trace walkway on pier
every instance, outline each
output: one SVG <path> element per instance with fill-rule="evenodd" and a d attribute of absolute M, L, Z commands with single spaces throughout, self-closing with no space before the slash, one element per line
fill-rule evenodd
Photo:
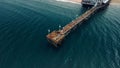
<path fill-rule="evenodd" d="M 91 16 L 97 9 L 97 7 L 95 7 L 91 8 L 91 9 L 87 11 L 79 17 L 71 22 L 62 28 L 64 29 L 61 30 L 61 34 L 65 34 L 66 33 L 79 24 L 83 23 L 83 21 Z"/>

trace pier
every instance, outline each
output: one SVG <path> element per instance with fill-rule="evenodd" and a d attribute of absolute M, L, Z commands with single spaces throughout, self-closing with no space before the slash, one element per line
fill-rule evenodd
<path fill-rule="evenodd" d="M 60 30 L 56 30 L 50 33 L 46 36 L 49 42 L 52 43 L 55 47 L 59 47 L 57 46 L 61 45 L 61 43 L 66 36 L 78 26 L 88 19 L 88 18 L 98 10 L 101 8 L 105 7 L 107 5 L 105 4 L 106 5 L 102 4 L 102 5 L 99 3 L 98 3 L 94 4 L 94 6 L 90 9 L 88 10 L 80 16 L 65 26 L 61 29 Z"/>

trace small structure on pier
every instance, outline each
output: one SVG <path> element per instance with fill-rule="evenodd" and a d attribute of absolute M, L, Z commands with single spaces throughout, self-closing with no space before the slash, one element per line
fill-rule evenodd
<path fill-rule="evenodd" d="M 83 6 L 94 6 L 96 3 L 100 5 L 105 4 L 110 0 L 82 0 L 82 2 L 81 2 Z"/>

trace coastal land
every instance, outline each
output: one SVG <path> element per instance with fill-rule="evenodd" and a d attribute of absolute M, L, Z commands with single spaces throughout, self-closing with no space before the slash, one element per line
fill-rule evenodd
<path fill-rule="evenodd" d="M 112 0 L 111 3 L 120 3 L 120 0 Z"/>
<path fill-rule="evenodd" d="M 66 0 L 68 1 L 77 2 L 75 3 L 79 3 L 83 0 Z M 111 3 L 120 3 L 120 0 L 112 0 Z"/>

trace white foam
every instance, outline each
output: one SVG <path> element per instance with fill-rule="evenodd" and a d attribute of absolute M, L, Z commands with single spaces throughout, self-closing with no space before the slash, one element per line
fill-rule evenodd
<path fill-rule="evenodd" d="M 57 0 L 55 1 L 67 2 L 77 4 L 81 4 L 78 2 L 76 2 L 68 0 Z"/>

